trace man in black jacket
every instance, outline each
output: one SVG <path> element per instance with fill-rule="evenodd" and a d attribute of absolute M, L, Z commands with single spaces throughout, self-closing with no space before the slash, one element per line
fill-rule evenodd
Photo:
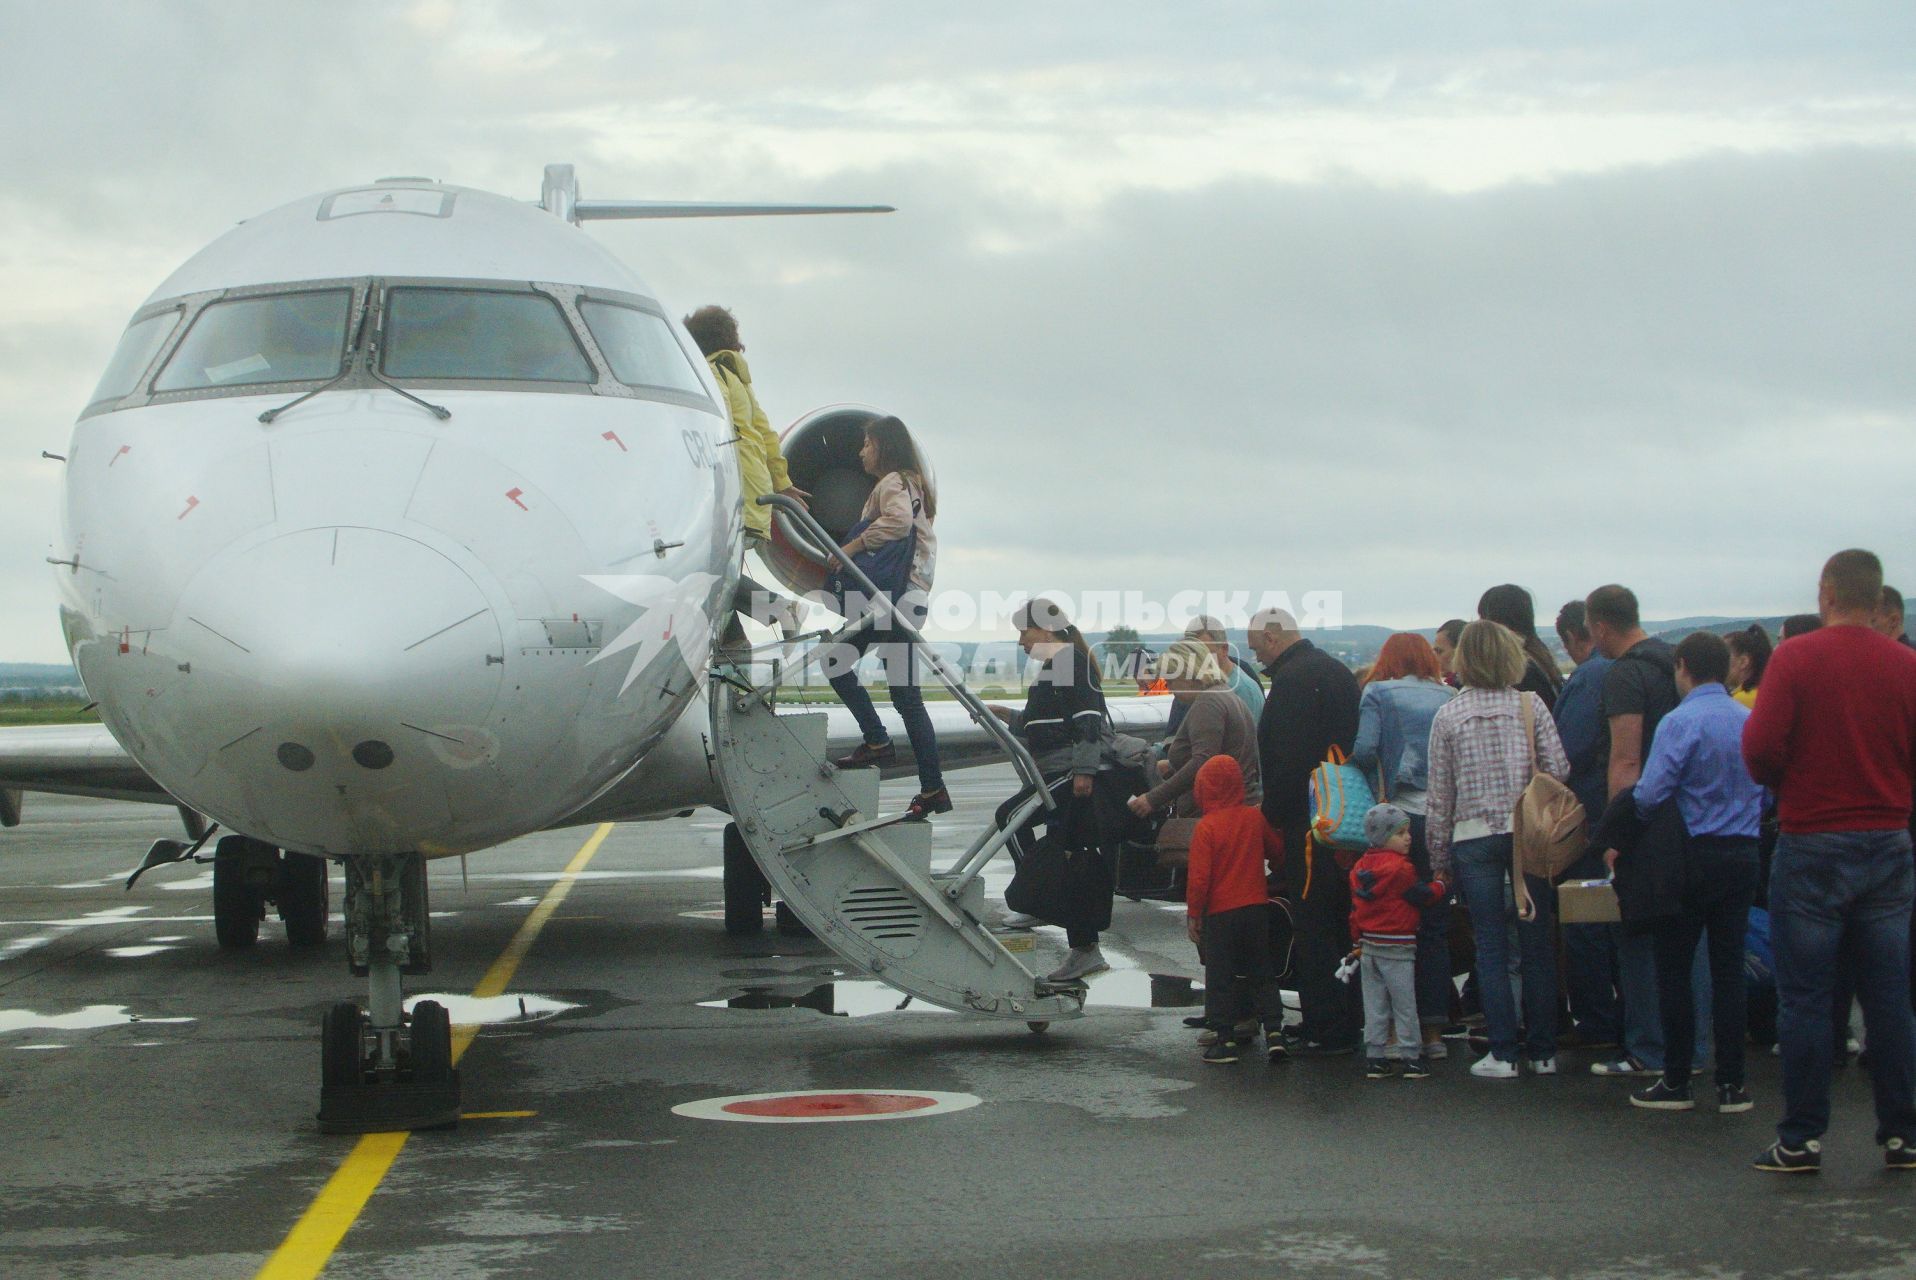
<path fill-rule="evenodd" d="M 1271 608 L 1252 617 L 1247 639 L 1270 680 L 1258 735 L 1265 818 L 1284 838 L 1286 883 L 1297 905 L 1295 972 L 1303 1016 L 1292 1051 L 1304 1057 L 1354 1052 L 1361 1029 L 1361 1011 L 1353 988 L 1336 980 L 1335 969 L 1350 945 L 1348 879 L 1329 848 L 1307 848 L 1310 775 L 1333 745 L 1349 753 L 1358 727 L 1359 690 L 1353 675 L 1342 663 L 1304 638 L 1291 614 Z"/>

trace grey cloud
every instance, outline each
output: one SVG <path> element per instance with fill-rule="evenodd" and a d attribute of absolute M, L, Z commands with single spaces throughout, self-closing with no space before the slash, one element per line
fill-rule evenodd
<path fill-rule="evenodd" d="M 219 4 L 6 4 L 0 99 L 16 126 L 0 137 L 0 260 L 15 277 L 84 279 L 84 301 L 17 296 L 0 305 L 1 447 L 11 500 L 0 509 L 0 655 L 43 659 L 59 653 L 44 565 L 58 469 L 34 458 L 59 444 L 127 313 L 176 262 L 236 220 L 310 190 L 409 171 L 532 197 L 543 162 L 576 160 L 589 195 L 895 201 L 903 212 L 885 219 L 594 227 L 674 305 L 735 304 L 774 416 L 845 398 L 893 407 L 931 441 L 945 489 L 944 586 L 1344 589 L 1355 620 L 1427 621 L 1464 611 L 1488 582 L 1526 581 L 1545 606 L 1612 577 L 1635 582 L 1653 613 L 1802 607 L 1819 558 L 1837 544 L 1875 545 L 1916 581 L 1906 497 L 1912 490 L 1911 259 L 1902 242 L 1916 174 L 1912 150 L 1828 148 L 1710 157 L 1451 196 L 1357 179 L 1293 185 L 1245 178 L 1167 192 L 1156 172 L 1125 173 L 1125 129 L 1155 114 L 1199 140 L 1211 112 L 1292 115 L 1353 106 L 1386 123 L 1410 108 L 1526 114 L 1544 103 L 1797 119 L 1827 100 L 1894 133 L 1914 100 L 1907 5 L 1848 6 L 1809 18 L 1792 5 L 1392 5 L 1359 24 L 1330 6 L 996 6 L 927 10 L 747 4 L 458 6 L 440 31 L 389 4 L 247 10 Z M 992 156 L 1031 136 L 1115 174 L 1108 197 Z M 911 125 L 885 114 L 886 87 L 925 92 L 946 117 Z M 905 133 L 904 151 L 862 144 Z"/>

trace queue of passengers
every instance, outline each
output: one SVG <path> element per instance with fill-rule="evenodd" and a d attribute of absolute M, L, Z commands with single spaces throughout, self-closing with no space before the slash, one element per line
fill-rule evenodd
<path fill-rule="evenodd" d="M 1531 594 L 1507 583 L 1482 594 L 1475 619 L 1390 637 L 1361 680 L 1277 609 L 1253 616 L 1244 638 L 1264 680 L 1240 664 L 1221 625 L 1201 617 L 1140 676 L 1139 691 L 1173 695 L 1168 741 L 1155 750 L 1113 731 L 1096 654 L 1058 604 L 1034 599 L 1014 617 L 1018 643 L 1035 664 L 1023 708 L 990 708 L 1029 747 L 1057 807 L 1028 821 L 1010 843 L 1021 872 L 1048 847 L 1080 855 L 1063 897 L 1008 923 L 1064 925 L 1070 952 L 1046 981 L 1074 984 L 1108 968 L 1097 941 L 1110 922 L 1115 868 L 1125 844 L 1185 830 L 1187 927 L 1205 967 L 1205 1062 L 1234 1063 L 1260 1032 L 1269 1061 L 1363 1054 L 1367 1078 L 1428 1077 L 1453 1021 L 1452 905 L 1461 905 L 1476 952 L 1464 989 L 1481 1011 L 1483 1053 L 1469 1073 L 1489 1081 L 1558 1074 L 1560 1047 L 1599 1051 L 1592 1073 L 1641 1081 L 1629 1101 L 1649 1110 L 1693 1110 L 1692 1076 L 1711 1060 L 1717 1110 L 1748 1112 L 1745 944 L 1752 908 L 1766 903 L 1774 965 L 1785 1118 L 1754 1168 L 1784 1174 L 1819 1170 L 1833 1067 L 1850 1056 L 1850 1008 L 1860 1003 L 1885 1166 L 1916 1171 L 1916 1035 L 1911 958 L 1916 949 L 1916 656 L 1905 630 L 1904 603 L 1872 552 L 1848 549 L 1829 558 L 1817 583 L 1817 612 L 1787 618 L 1775 649 L 1760 625 L 1722 637 L 1700 630 L 1673 646 L 1644 632 L 1635 594 L 1613 583 L 1561 608 L 1554 627 L 1575 668 L 1566 678 L 1537 632 Z M 836 559 L 858 565 L 914 628 L 922 622 L 936 564 L 936 493 L 908 429 L 893 417 L 867 425 L 859 459 L 875 485 Z M 831 681 L 864 735 L 840 766 L 884 764 L 897 751 L 852 668 L 876 647 L 919 770 L 914 819 L 951 810 L 913 650 L 884 611 L 845 644 Z M 1587 849 L 1559 880 L 1614 879 L 1622 924 L 1564 924 L 1561 985 L 1553 883 L 1514 860 L 1513 815 L 1538 774 L 1566 784 L 1591 824 Z M 730 313 L 709 307 L 686 320 L 719 377 L 741 437 L 747 521 L 763 537 L 759 492 L 798 498 L 753 396 Z M 1340 755 L 1378 782 L 1359 857 L 1323 839 L 1310 788 L 1321 764 Z M 1269 922 L 1279 903 L 1296 921 L 1292 966 L 1302 1017 L 1286 1025 Z M 1573 1025 L 1559 1033 L 1560 992 Z M 1027 795 L 999 808 L 1001 826 Z"/>
<path fill-rule="evenodd" d="M 1110 727 L 1096 655 L 1055 603 L 1035 600 L 1017 618 L 1020 645 L 1039 663 L 1023 710 L 994 709 L 1030 743 L 1062 804 L 1063 842 L 1106 863 L 1094 889 L 1067 909 L 1070 953 L 1050 981 L 1080 981 L 1105 967 L 1096 934 L 1110 922 L 1111 872 L 1123 843 L 1195 818 L 1188 840 L 1187 921 L 1205 967 L 1204 1061 L 1223 1064 L 1258 1046 L 1270 1061 L 1362 1054 L 1367 1078 L 1423 1078 L 1448 1051 L 1443 1032 L 1453 1022 L 1452 903 L 1468 918 L 1476 954 L 1466 989 L 1481 1010 L 1483 1053 L 1469 1073 L 1487 1081 L 1558 1073 L 1560 1047 L 1594 1050 L 1593 1074 L 1633 1079 L 1632 1105 L 1662 1112 L 1695 1109 L 1692 1075 L 1713 1060 L 1711 1099 L 1719 1112 L 1748 1112 L 1745 944 L 1751 910 L 1761 898 L 1771 919 L 1785 1118 L 1754 1168 L 1777 1173 L 1820 1169 L 1833 1062 L 1845 1052 L 1852 999 L 1862 1008 L 1886 1167 L 1916 1171 L 1916 1014 L 1912 1013 L 1911 949 L 1916 920 L 1910 801 L 1916 792 L 1916 658 L 1903 631 L 1902 604 L 1872 553 L 1850 550 L 1830 558 L 1819 583 L 1819 614 L 1792 618 L 1774 654 L 1760 625 L 1727 636 L 1697 631 L 1673 646 L 1644 633 L 1632 591 L 1606 585 L 1560 611 L 1556 629 L 1577 666 L 1566 680 L 1535 633 L 1527 591 L 1494 587 L 1440 653 L 1415 633 L 1393 634 L 1361 680 L 1276 610 L 1257 615 L 1245 637 L 1269 684 L 1239 685 L 1222 628 L 1202 618 L 1141 677 L 1141 689 L 1162 680 L 1182 714 L 1156 759 L 1140 763 Z M 1614 875 L 1623 924 L 1563 926 L 1567 971 L 1560 989 L 1551 880 L 1513 869 L 1512 813 L 1536 772 L 1568 784 L 1590 814 L 1590 848 L 1564 880 Z M 1316 838 L 1310 778 L 1336 750 L 1381 784 L 1364 824 L 1369 849 L 1356 858 Z M 1303 1016 L 1286 1026 L 1269 926 L 1275 894 L 1295 916 L 1294 976 Z M 1559 1033 L 1560 990 L 1567 990 L 1573 1025 Z"/>

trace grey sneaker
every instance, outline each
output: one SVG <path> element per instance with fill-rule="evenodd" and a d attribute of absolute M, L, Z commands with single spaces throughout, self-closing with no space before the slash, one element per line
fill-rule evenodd
<path fill-rule="evenodd" d="M 1064 964 L 1047 976 L 1047 981 L 1053 983 L 1067 983 L 1079 981 L 1093 974 L 1105 971 L 1110 968 L 1097 945 L 1085 948 L 1074 948 L 1069 952 Z"/>

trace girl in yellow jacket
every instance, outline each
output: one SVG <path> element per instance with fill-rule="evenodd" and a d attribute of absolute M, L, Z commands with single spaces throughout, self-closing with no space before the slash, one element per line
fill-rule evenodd
<path fill-rule="evenodd" d="M 759 497 L 773 492 L 803 501 L 811 495 L 792 486 L 778 438 L 754 394 L 735 318 L 728 309 L 710 304 L 683 318 L 684 326 L 706 358 L 723 395 L 737 437 L 744 520 L 748 537 L 763 541 L 769 539 L 771 510 L 756 503 Z"/>

